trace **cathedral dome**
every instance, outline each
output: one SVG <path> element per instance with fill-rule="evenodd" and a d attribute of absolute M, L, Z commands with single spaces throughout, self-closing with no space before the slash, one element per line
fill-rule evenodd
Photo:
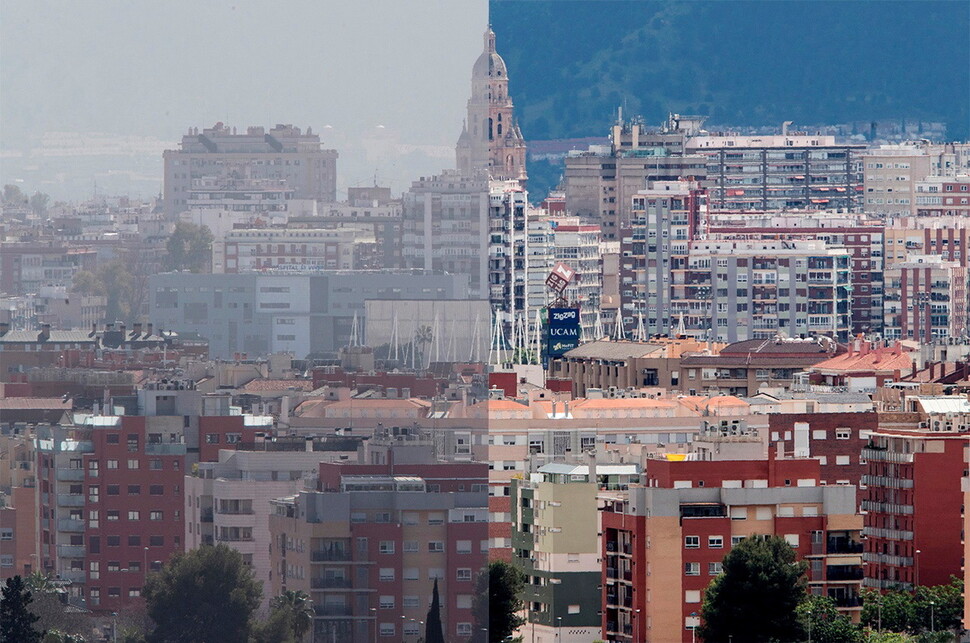
<path fill-rule="evenodd" d="M 489 26 L 484 35 L 484 50 L 475 63 L 473 67 L 473 77 L 482 78 L 486 77 L 493 78 L 507 78 L 507 71 L 505 63 L 501 56 L 496 52 L 494 31 Z"/>
<path fill-rule="evenodd" d="M 505 63 L 501 56 L 494 52 L 485 52 L 479 56 L 473 67 L 473 76 L 480 78 L 488 77 L 491 78 L 507 78 L 507 71 Z"/>

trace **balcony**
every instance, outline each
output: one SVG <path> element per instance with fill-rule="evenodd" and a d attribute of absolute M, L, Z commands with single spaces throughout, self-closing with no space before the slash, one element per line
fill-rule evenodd
<path fill-rule="evenodd" d="M 83 584 L 86 580 L 86 572 L 83 570 L 78 570 L 72 569 L 70 570 L 62 570 L 59 574 L 61 580 L 67 581 L 73 583 Z"/>
<path fill-rule="evenodd" d="M 349 552 L 342 550 L 324 550 L 322 551 L 315 551 L 311 552 L 311 562 L 352 562 L 352 558 Z"/>
<path fill-rule="evenodd" d="M 81 495 L 65 494 L 58 494 L 58 506 L 63 507 L 83 507 L 85 504 L 85 496 Z"/>
<path fill-rule="evenodd" d="M 84 558 L 86 554 L 86 549 L 84 545 L 58 545 L 58 556 L 62 558 Z"/>
<path fill-rule="evenodd" d="M 182 443 L 149 443 L 145 445 L 145 451 L 146 455 L 167 455 L 182 456 L 186 455 L 186 445 Z"/>
<path fill-rule="evenodd" d="M 58 531 L 65 532 L 83 532 L 85 529 L 85 521 L 78 519 L 58 519 Z"/>
<path fill-rule="evenodd" d="M 826 569 L 826 581 L 852 581 L 861 580 L 864 574 L 862 568 L 858 566 L 828 566 Z"/>
<path fill-rule="evenodd" d="M 328 589 L 351 588 L 352 584 L 350 578 L 313 578 L 311 581 L 311 588 L 316 589 Z"/>
<path fill-rule="evenodd" d="M 831 555 L 836 554 L 858 554 L 863 552 L 864 544 L 860 542 L 841 540 L 829 540 L 827 544 L 826 553 Z"/>
<path fill-rule="evenodd" d="M 84 481 L 85 472 L 84 469 L 76 468 L 78 469 L 58 469 L 56 477 L 58 481 Z"/>
<path fill-rule="evenodd" d="M 314 605 L 314 611 L 317 616 L 352 616 L 352 611 L 350 607 L 345 605 Z"/>

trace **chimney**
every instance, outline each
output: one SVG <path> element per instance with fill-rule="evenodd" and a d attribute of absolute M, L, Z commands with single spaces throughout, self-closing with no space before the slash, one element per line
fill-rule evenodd
<path fill-rule="evenodd" d="M 120 325 L 120 331 L 122 339 L 122 340 L 127 339 L 126 328 L 126 324 L 122 322 Z"/>
<path fill-rule="evenodd" d="M 290 397 L 288 395 L 284 395 L 281 400 L 280 419 L 280 423 L 287 425 L 289 424 L 290 401 Z"/>
<path fill-rule="evenodd" d="M 136 337 L 137 337 L 141 336 L 142 332 L 142 323 L 140 322 L 135 322 L 133 325 L 133 331 Z"/>
<path fill-rule="evenodd" d="M 9 331 L 10 327 L 10 326 L 9 322 L 0 322 L 0 336 L 4 335 Z"/>
<path fill-rule="evenodd" d="M 39 341 L 46 341 L 50 339 L 50 333 L 51 327 L 49 323 L 46 323 L 41 325 L 41 332 L 39 336 Z"/>
<path fill-rule="evenodd" d="M 96 322 L 92 322 L 91 328 L 91 332 L 89 336 L 92 337 L 96 336 L 97 332 L 97 324 Z"/>
<path fill-rule="evenodd" d="M 147 325 L 147 335 L 150 336 L 153 334 L 153 325 L 150 321 Z"/>
<path fill-rule="evenodd" d="M 598 479 L 597 480 L 597 476 L 596 455 L 595 450 L 591 450 L 587 455 L 588 463 L 588 482 L 596 484 Z"/>
<path fill-rule="evenodd" d="M 860 350 L 859 354 L 862 356 L 868 355 L 870 351 L 870 343 L 865 340 L 861 340 L 860 345 Z"/>
<path fill-rule="evenodd" d="M 305 441 L 305 451 L 308 452 L 313 452 L 313 440 L 314 440 L 312 436 L 306 436 Z"/>
<path fill-rule="evenodd" d="M 932 362 L 930 365 L 930 381 L 932 382 L 935 378 L 935 372 L 936 362 Z"/>

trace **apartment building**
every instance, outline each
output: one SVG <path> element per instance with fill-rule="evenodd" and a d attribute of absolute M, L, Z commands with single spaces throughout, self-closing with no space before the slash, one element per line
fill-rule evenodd
<path fill-rule="evenodd" d="M 238 273 L 267 270 L 302 272 L 316 272 L 340 270 L 364 270 L 380 268 L 374 261 L 376 241 L 365 228 L 344 227 L 337 229 L 294 229 L 288 228 L 252 228 L 231 230 L 212 242 L 212 273 Z"/>
<path fill-rule="evenodd" d="M 932 174 L 931 158 L 921 146 L 910 144 L 893 144 L 871 148 L 862 156 L 865 200 L 863 206 L 865 212 L 883 216 L 894 216 L 915 214 L 916 198 L 916 184 Z"/>
<path fill-rule="evenodd" d="M 696 241 L 690 243 L 688 260 L 684 268 L 674 271 L 670 309 L 647 310 L 650 315 L 666 314 L 675 320 L 679 333 L 732 342 L 759 338 L 766 339 L 781 334 L 790 337 L 824 335 L 846 342 L 850 329 L 850 253 L 844 248 L 831 248 L 821 241 Z"/>
<path fill-rule="evenodd" d="M 528 313 L 529 305 L 527 284 L 528 276 L 528 237 L 527 227 L 528 193 L 515 181 L 493 181 L 489 181 L 488 277 L 488 298 L 494 311 L 510 326 L 514 323 L 512 318 Z"/>
<path fill-rule="evenodd" d="M 0 242 L 0 292 L 12 295 L 23 295 L 38 292 L 42 287 L 50 285 L 71 287 L 74 276 L 80 270 L 94 271 L 97 261 L 97 251 L 92 248 L 70 246 L 62 242 L 14 241 Z"/>
<path fill-rule="evenodd" d="M 955 216 L 964 217 L 970 214 L 970 174 L 962 174 L 955 176 L 938 176 L 930 177 L 916 183 L 916 205 L 915 212 L 916 216 Z"/>
<path fill-rule="evenodd" d="M 427 458 L 399 463 L 393 454 L 382 464 L 320 463 L 318 489 L 273 501 L 274 513 L 269 518 L 273 596 L 285 590 L 303 590 L 313 598 L 315 613 L 312 635 L 319 640 L 338 640 L 353 643 L 399 640 L 413 643 L 425 634 L 423 627 L 435 582 L 441 595 L 441 618 L 446 641 L 467 641 L 473 634 L 475 620 L 472 608 L 477 575 L 486 563 L 488 547 L 487 498 L 487 464 L 441 464 Z"/>
<path fill-rule="evenodd" d="M 884 318 L 884 333 L 887 338 L 914 339 L 920 342 L 929 342 L 940 338 L 961 336 L 967 332 L 967 268 L 956 261 L 945 261 L 941 255 L 909 255 L 908 259 L 888 266 L 885 273 Z"/>
<path fill-rule="evenodd" d="M 458 172 L 445 170 L 441 175 L 419 178 L 402 197 L 401 268 L 469 275 L 469 299 L 489 299 L 489 226 L 490 183 L 479 175 L 468 176 Z"/>
<path fill-rule="evenodd" d="M 779 135 L 749 136 L 726 134 L 701 134 L 687 138 L 684 153 L 702 156 L 707 162 L 706 174 L 709 185 L 709 203 L 712 208 L 738 210 L 760 210 L 802 208 L 851 209 L 861 205 L 864 186 L 861 158 L 866 149 L 866 145 L 841 143 L 833 136 L 786 132 Z"/>
<path fill-rule="evenodd" d="M 712 213 L 707 219 L 704 227 L 706 238 L 713 240 L 748 239 L 763 240 L 810 240 L 821 241 L 832 247 L 844 247 L 850 254 L 851 311 L 852 333 L 879 333 L 882 327 L 882 302 L 884 272 L 884 242 L 890 231 L 885 222 L 858 215 L 836 215 L 810 211 L 796 214 L 782 213 Z M 887 255 L 893 249 L 886 248 Z"/>
<path fill-rule="evenodd" d="M 184 135 L 177 150 L 167 150 L 163 153 L 164 171 L 164 212 L 170 220 L 184 210 L 190 209 L 194 182 L 200 179 L 219 181 L 239 176 L 260 181 L 285 181 L 283 189 L 291 192 L 297 198 L 332 202 L 336 200 L 336 150 L 323 149 L 320 137 L 307 128 L 306 132 L 291 125 L 277 125 L 269 130 L 253 125 L 241 134 L 220 122 L 209 128 L 192 128 Z"/>
<path fill-rule="evenodd" d="M 245 563 L 250 566 L 256 579 L 263 583 L 263 608 L 267 607 L 273 596 L 270 591 L 271 580 L 269 515 L 273 513 L 272 500 L 299 493 L 315 475 L 321 462 L 327 455 L 312 451 L 239 451 L 222 449 L 217 462 L 201 462 L 196 470 L 185 476 L 185 529 L 184 540 L 186 549 L 222 543 L 240 552 Z"/>
<path fill-rule="evenodd" d="M 615 144 L 611 146 L 592 146 L 586 152 L 571 152 L 565 159 L 564 177 L 567 212 L 601 226 L 604 240 L 619 241 L 622 237 L 622 231 L 632 220 L 633 196 L 654 182 L 687 179 L 699 181 L 703 185 L 707 175 L 707 163 L 704 157 L 696 154 L 674 155 L 664 147 L 620 148 Z"/>
<path fill-rule="evenodd" d="M 158 570 L 171 556 L 184 550 L 183 482 L 186 448 L 181 435 L 166 436 L 152 419 L 141 416 L 88 416 L 78 427 L 37 428 L 38 490 L 48 500 L 40 502 L 40 570 L 69 582 L 67 589 L 70 597 L 96 612 L 119 611 L 139 600 L 147 572 Z"/>
<path fill-rule="evenodd" d="M 966 435 L 970 428 L 970 404 L 964 396 L 927 396 L 914 395 L 904 397 L 897 408 L 880 412 L 878 430 L 872 433 L 861 455 L 867 461 L 867 471 L 862 480 L 866 488 L 862 507 L 865 512 L 865 586 L 881 589 L 947 584 L 951 575 L 960 576 L 963 563 L 963 512 L 954 510 L 963 504 L 961 480 L 966 464 Z"/>
<path fill-rule="evenodd" d="M 787 390 L 792 388 L 798 373 L 833 356 L 838 349 L 836 344 L 825 337 L 799 339 L 778 337 L 764 340 L 747 340 L 733 343 L 723 347 L 717 352 L 705 352 L 686 355 L 681 358 L 679 383 L 681 390 L 689 395 L 721 395 L 754 396 L 762 386 L 774 389 L 780 388 Z"/>
<path fill-rule="evenodd" d="M 527 622 L 519 632 L 537 643 L 584 643 L 601 636 L 600 585 L 601 576 L 598 495 L 601 490 L 621 490 L 639 481 L 639 469 L 637 464 L 597 465 L 593 455 L 586 466 L 556 462 L 543 465 L 523 479 L 513 479 L 511 496 L 513 564 L 527 576 L 525 596 Z"/>
<path fill-rule="evenodd" d="M 700 619 L 704 589 L 720 573 L 723 558 L 742 538 L 769 535 L 782 536 L 808 564 L 808 592 L 832 597 L 839 608 L 851 614 L 860 611 L 859 592 L 862 577 L 861 540 L 862 518 L 856 512 L 856 489 L 852 486 L 820 486 L 818 462 L 810 459 L 722 461 L 717 462 L 649 460 L 646 465 L 644 486 L 631 488 L 627 498 L 607 500 L 602 515 L 602 629 L 609 641 L 693 641 Z"/>
<path fill-rule="evenodd" d="M 689 242 L 697 238 L 700 228 L 702 214 L 706 208 L 706 193 L 694 182 L 685 181 L 671 182 L 657 181 L 646 190 L 640 190 L 633 196 L 629 227 L 623 227 L 620 243 L 620 288 L 622 321 L 628 332 L 642 332 L 647 335 L 671 333 L 675 323 L 668 314 L 664 314 L 672 305 L 672 275 L 682 275 L 687 265 Z"/>

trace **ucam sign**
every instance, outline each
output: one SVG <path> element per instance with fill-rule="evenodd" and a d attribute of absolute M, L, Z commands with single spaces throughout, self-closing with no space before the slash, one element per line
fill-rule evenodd
<path fill-rule="evenodd" d="M 580 317 L 578 308 L 550 308 L 548 314 L 547 351 L 548 357 L 558 357 L 579 345 L 580 331 Z"/>

